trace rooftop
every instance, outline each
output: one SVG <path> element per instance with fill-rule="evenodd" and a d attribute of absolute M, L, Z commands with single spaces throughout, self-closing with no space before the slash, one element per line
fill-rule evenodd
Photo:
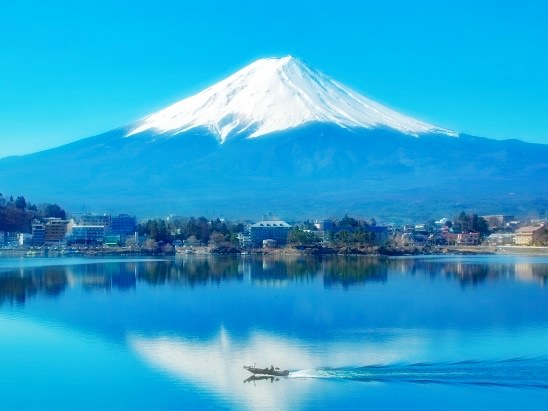
<path fill-rule="evenodd" d="M 291 228 L 291 225 L 283 221 L 279 220 L 263 220 L 265 221 L 260 221 L 252 225 L 250 227 L 257 228 L 278 227 Z"/>

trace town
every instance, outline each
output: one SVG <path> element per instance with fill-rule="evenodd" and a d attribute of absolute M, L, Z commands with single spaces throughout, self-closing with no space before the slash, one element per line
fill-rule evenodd
<path fill-rule="evenodd" d="M 164 219 L 152 219 L 139 221 L 135 215 L 84 213 L 69 215 L 57 204 L 32 205 L 21 196 L 16 198 L 0 196 L 0 256 L 33 256 L 75 254 L 92 255 L 140 254 L 149 255 L 183 253 L 209 253 L 230 254 L 260 252 L 266 253 L 353 254 L 381 254 L 392 255 L 446 253 L 491 253 L 497 251 L 518 252 L 536 247 L 540 253 L 548 244 L 548 220 L 542 215 L 537 219 L 518 219 L 510 215 L 479 215 L 462 212 L 456 217 L 402 225 L 377 222 L 373 219 L 360 219 L 348 216 L 321 220 L 285 221 L 271 214 L 265 215 L 261 221 L 244 220 L 230 221 L 221 218 L 211 219 L 170 215 Z"/>

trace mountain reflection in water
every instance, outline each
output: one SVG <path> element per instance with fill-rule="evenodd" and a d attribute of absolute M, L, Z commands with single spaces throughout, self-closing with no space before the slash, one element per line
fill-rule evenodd
<path fill-rule="evenodd" d="M 140 283 L 156 286 L 173 285 L 184 287 L 196 287 L 233 281 L 241 282 L 247 277 L 252 283 L 278 285 L 294 281 L 307 283 L 321 277 L 325 288 L 338 287 L 347 288 L 366 284 L 370 282 L 388 282 L 391 275 L 442 277 L 454 279 L 463 287 L 501 278 L 514 278 L 521 281 L 537 281 L 544 285 L 548 278 L 548 265 L 545 257 L 534 260 L 513 260 L 494 262 L 485 257 L 454 257 L 450 259 L 442 257 L 388 259 L 359 256 L 337 256 L 321 257 L 299 256 L 209 256 L 187 256 L 163 260 L 125 260 L 103 261 L 72 259 L 78 264 L 71 264 L 71 259 L 62 259 L 63 264 L 57 265 L 55 260 L 44 260 L 44 266 L 24 266 L 13 269 L 8 268 L 0 271 L 0 303 L 23 304 L 30 298 L 38 296 L 55 297 L 63 293 L 69 284 L 80 284 L 84 290 L 102 289 L 107 290 L 115 289 L 123 291 L 134 289 Z"/>

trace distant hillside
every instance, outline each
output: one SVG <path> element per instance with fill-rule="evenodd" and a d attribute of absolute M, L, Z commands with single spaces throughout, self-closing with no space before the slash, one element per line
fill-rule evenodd
<path fill-rule="evenodd" d="M 473 137 L 445 138 L 434 135 L 415 138 L 387 130 L 349 130 L 327 125 L 317 124 L 256 139 L 237 139 L 221 144 L 204 130 L 180 134 L 172 138 L 153 139 L 150 132 L 126 138 L 122 129 L 54 149 L 30 155 L 0 160 L 0 177 L 3 192 L 25 193 L 37 200 L 54 199 L 72 210 L 130 211 L 143 216 L 163 215 L 167 213 L 221 215 L 233 217 L 258 216 L 267 211 L 286 216 L 320 217 L 348 213 L 387 218 L 428 217 L 454 214 L 463 209 L 472 209 L 482 213 L 527 213 L 546 208 L 547 202 L 548 146 L 515 141 L 498 141 Z"/>

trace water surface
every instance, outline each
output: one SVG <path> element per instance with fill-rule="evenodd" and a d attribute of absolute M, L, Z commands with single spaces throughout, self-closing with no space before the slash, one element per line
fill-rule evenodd
<path fill-rule="evenodd" d="M 189 256 L 172 259 L 0 259 L 0 404 L 7 409 L 283 409 L 388 409 L 392 408 L 449 409 L 539 409 L 548 403 L 548 257 L 518 256 L 401 258 L 386 260 L 363 257 L 237 257 Z M 287 379 L 251 379 L 242 366 L 256 363 L 260 367 L 273 365 L 292 371 Z"/>

